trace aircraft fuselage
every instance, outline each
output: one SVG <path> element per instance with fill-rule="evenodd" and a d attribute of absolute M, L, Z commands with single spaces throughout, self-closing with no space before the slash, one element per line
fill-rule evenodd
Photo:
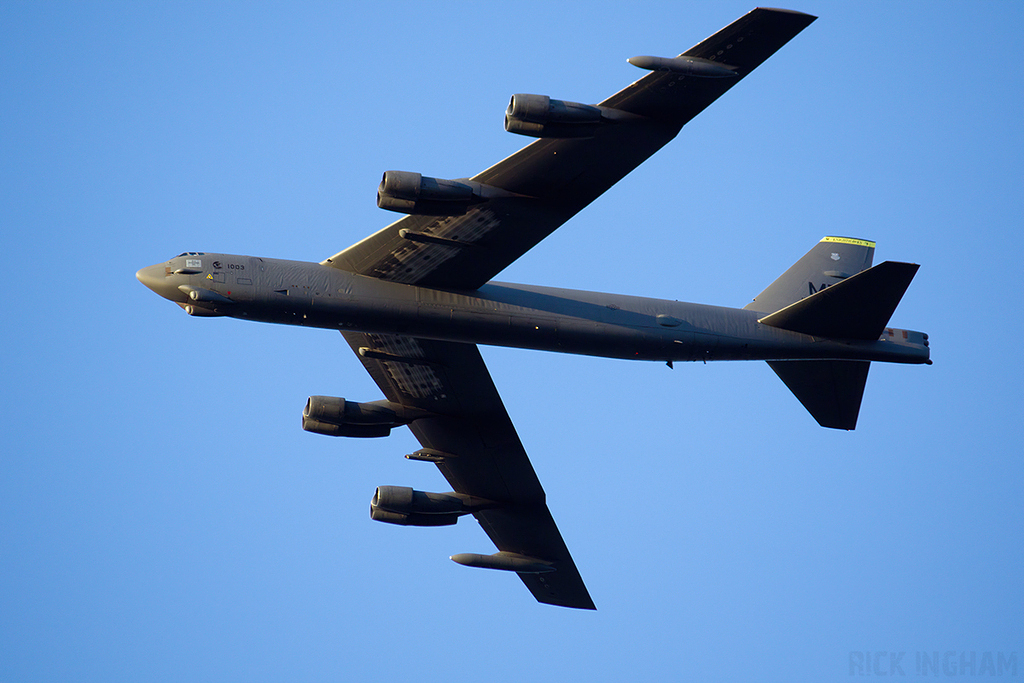
<path fill-rule="evenodd" d="M 770 313 L 632 296 L 492 282 L 472 291 L 442 290 L 376 279 L 316 263 L 222 254 L 192 253 L 138 271 L 137 278 L 155 292 L 199 316 L 227 316 L 247 320 L 330 329 L 396 334 L 433 339 L 626 359 L 664 361 L 837 359 L 927 363 L 929 352 L 917 332 L 884 335 L 881 341 L 823 339 L 761 324 L 757 320 Z"/>

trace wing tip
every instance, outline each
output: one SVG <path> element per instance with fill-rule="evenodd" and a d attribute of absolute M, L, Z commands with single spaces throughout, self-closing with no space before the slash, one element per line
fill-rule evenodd
<path fill-rule="evenodd" d="M 773 13 L 797 16 L 807 19 L 809 23 L 817 19 L 818 16 L 807 13 L 801 11 L 782 8 L 768 7 L 757 7 L 754 11 L 769 12 Z"/>
<path fill-rule="evenodd" d="M 555 598 L 545 599 L 537 598 L 538 602 L 555 606 L 582 610 L 593 611 L 597 610 L 596 605 L 588 597 L 586 601 L 580 600 L 575 601 L 571 600 L 561 601 Z"/>

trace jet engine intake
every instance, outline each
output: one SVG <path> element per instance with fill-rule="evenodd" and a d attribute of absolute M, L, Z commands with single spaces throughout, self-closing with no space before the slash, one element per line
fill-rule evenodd
<path fill-rule="evenodd" d="M 378 401 L 366 403 L 347 401 L 343 398 L 322 396 L 310 396 L 303 411 L 302 428 L 307 431 L 332 436 L 341 436 L 371 438 L 389 436 L 391 429 L 428 415 L 425 411 L 420 411 L 387 401 Z"/>
<path fill-rule="evenodd" d="M 460 516 L 479 510 L 496 506 L 493 502 L 476 497 L 454 492 L 446 493 L 438 493 L 418 491 L 409 487 L 389 486 L 378 486 L 370 504 L 370 516 L 372 520 L 407 526 L 441 526 L 455 524 Z"/>

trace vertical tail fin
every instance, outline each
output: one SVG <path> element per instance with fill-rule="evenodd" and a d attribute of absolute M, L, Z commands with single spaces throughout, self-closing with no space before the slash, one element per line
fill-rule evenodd
<path fill-rule="evenodd" d="M 837 237 L 826 237 L 757 297 L 745 309 L 766 312 L 760 323 L 813 336 L 872 341 L 880 338 L 888 321 L 918 269 L 916 264 L 886 262 L 871 268 L 875 242 Z M 866 361 L 828 360 L 794 361 L 768 361 L 771 367 L 820 425 L 832 428 L 852 430 L 856 425 L 870 364 Z"/>
<path fill-rule="evenodd" d="M 769 313 L 774 312 L 871 267 L 875 248 L 875 242 L 861 239 L 829 236 L 824 238 L 753 300 L 745 309 Z"/>

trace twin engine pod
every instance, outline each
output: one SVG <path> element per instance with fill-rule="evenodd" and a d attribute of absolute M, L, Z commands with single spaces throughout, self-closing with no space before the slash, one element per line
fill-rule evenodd
<path fill-rule="evenodd" d="M 388 436 L 393 428 L 407 424 L 414 420 L 429 416 L 428 412 L 407 407 L 384 400 L 365 403 L 347 401 L 343 398 L 323 396 L 310 396 L 307 401 L 302 416 L 302 428 L 307 431 L 324 435 L 369 438 Z"/>
<path fill-rule="evenodd" d="M 505 115 L 505 131 L 540 138 L 575 138 L 592 136 L 600 125 L 608 123 L 642 119 L 641 116 L 614 108 L 552 99 L 548 96 L 531 94 L 517 94 L 512 96 Z M 638 56 L 627 60 L 630 64 L 646 70 L 671 72 L 684 76 L 703 78 L 733 78 L 739 75 L 734 67 L 708 59 L 681 56 L 673 58 Z"/>
<path fill-rule="evenodd" d="M 461 516 L 483 509 L 498 507 L 495 502 L 456 492 L 438 493 L 418 491 L 409 487 L 381 486 L 376 489 L 370 505 L 370 519 L 398 525 L 423 527 L 455 525 Z M 512 552 L 499 552 L 491 555 L 464 553 L 449 556 L 454 562 L 466 566 L 516 572 L 522 574 L 536 574 L 552 572 L 558 569 L 553 562 Z"/>
<path fill-rule="evenodd" d="M 409 487 L 389 486 L 381 486 L 376 489 L 370 505 L 370 516 L 372 520 L 405 526 L 445 526 L 455 524 L 460 516 L 484 509 L 497 506 L 494 502 L 473 496 L 454 492 L 438 493 L 418 491 Z"/>
<path fill-rule="evenodd" d="M 514 94 L 511 99 L 505 113 L 504 128 L 509 132 L 538 138 L 553 137 L 590 137 L 605 118 L 604 113 L 614 111 L 591 105 L 552 99 L 548 96 L 531 94 Z"/>
<path fill-rule="evenodd" d="M 642 119 L 643 117 L 613 108 L 553 99 L 545 95 L 527 94 L 514 94 L 511 99 L 505 113 L 505 131 L 537 138 L 583 138 L 592 137 L 600 126 L 611 123 Z"/>
<path fill-rule="evenodd" d="M 469 206 L 484 201 L 482 185 L 466 181 L 448 180 L 423 176 L 419 173 L 400 171 L 387 171 L 383 175 L 377 194 L 377 204 L 379 208 L 397 212 L 418 215 L 460 215 L 465 214 Z"/>
<path fill-rule="evenodd" d="M 415 215 L 452 216 L 465 214 L 470 207 L 491 199 L 520 196 L 514 193 L 467 179 L 452 180 L 429 177 L 413 172 L 391 170 L 384 173 L 376 195 L 378 208 Z"/>

